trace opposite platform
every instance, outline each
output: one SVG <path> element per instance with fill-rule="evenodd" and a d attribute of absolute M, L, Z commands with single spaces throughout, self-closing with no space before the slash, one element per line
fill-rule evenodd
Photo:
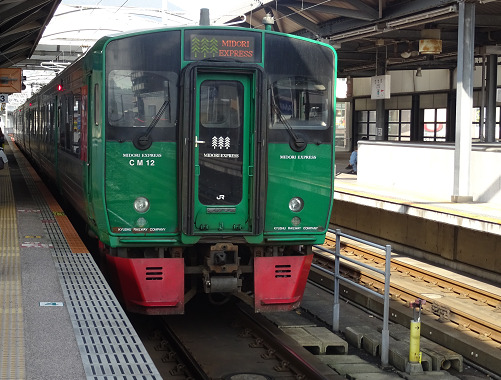
<path fill-rule="evenodd" d="M 420 192 L 380 186 L 364 182 L 355 175 L 347 173 L 347 154 L 337 154 L 337 174 L 335 180 L 335 193 L 331 223 L 340 228 L 346 233 L 356 234 L 383 245 L 390 244 L 397 252 L 414 257 L 426 259 L 434 263 L 477 276 L 482 279 L 492 281 L 497 284 L 501 273 L 501 261 L 497 254 L 501 249 L 501 205 L 494 202 L 453 203 L 449 198 L 434 192 L 434 184 L 430 183 L 428 193 L 424 194 Z"/>
<path fill-rule="evenodd" d="M 393 212 L 414 216 L 439 222 L 463 227 L 478 231 L 501 235 L 501 205 L 496 203 L 484 202 L 454 203 L 448 197 L 434 195 L 432 182 L 430 185 L 430 190 L 428 194 L 410 191 L 404 191 L 391 187 L 377 186 L 359 181 L 357 175 L 349 174 L 349 169 L 344 169 L 349 162 L 344 155 L 339 155 L 336 159 L 337 174 L 335 180 L 335 199 L 337 200 L 355 203 L 366 206 L 381 208 Z"/>
<path fill-rule="evenodd" d="M 12 142 L 4 147 L 10 162 L 0 172 L 0 379 L 16 380 L 27 379 L 162 379 L 120 305 L 66 216 L 38 176 Z"/>

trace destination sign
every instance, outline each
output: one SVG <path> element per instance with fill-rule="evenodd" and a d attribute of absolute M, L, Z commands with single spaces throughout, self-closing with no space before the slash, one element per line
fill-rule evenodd
<path fill-rule="evenodd" d="M 200 32 L 196 30 L 191 32 L 186 32 L 185 41 L 185 59 L 191 61 L 198 61 L 208 59 L 212 59 L 235 60 L 255 63 L 261 61 L 261 43 L 260 39 L 261 35 L 257 33 L 229 33 L 228 35 L 218 34 L 210 34 L 206 31 Z"/>

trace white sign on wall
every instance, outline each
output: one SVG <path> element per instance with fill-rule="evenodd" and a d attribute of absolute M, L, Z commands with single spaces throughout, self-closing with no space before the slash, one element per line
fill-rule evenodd
<path fill-rule="evenodd" d="M 389 99 L 390 97 L 391 75 L 381 75 L 377 76 L 371 77 L 371 99 Z"/>

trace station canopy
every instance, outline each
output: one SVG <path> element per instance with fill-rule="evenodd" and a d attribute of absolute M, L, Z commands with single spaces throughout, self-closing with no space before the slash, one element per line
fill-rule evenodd
<path fill-rule="evenodd" d="M 33 53 L 46 27 L 53 16 L 61 0 L 2 0 L 0 3 L 0 68 L 9 68 L 24 60 L 29 58 Z"/>
<path fill-rule="evenodd" d="M 432 0 L 277 0 L 263 3 L 246 14 L 246 21 L 242 26 L 263 28 L 263 19 L 268 13 L 275 18 L 273 30 L 325 41 L 334 46 L 338 53 L 338 77 L 375 75 L 376 65 L 385 65 L 386 70 L 406 70 L 446 68 L 453 69 L 457 66 L 459 1 Z M 465 0 L 466 3 L 475 3 L 475 56 L 501 53 L 501 0 Z"/>
<path fill-rule="evenodd" d="M 23 82 L 26 87 L 22 94 L 13 94 L 9 96 L 7 110 L 11 111 L 21 104 L 30 96 L 51 80 L 55 75 L 81 56 L 101 37 L 133 30 L 158 28 L 165 26 L 197 25 L 200 15 L 200 7 L 208 2 L 201 0 L 24 0 L 0 0 L 0 68 L 21 68 L 26 78 Z M 222 24 L 227 20 L 243 14 L 254 5 L 251 0 L 233 0 L 230 5 L 218 2 L 210 2 L 212 23 Z"/>
<path fill-rule="evenodd" d="M 264 28 L 263 19 L 266 15 L 272 15 L 274 19 L 273 30 L 324 41 L 335 47 L 338 53 L 338 77 L 365 77 L 375 75 L 377 65 L 385 65 L 385 70 L 408 70 L 444 68 L 454 69 L 457 65 L 459 4 L 457 0 L 233 0 L 229 6 L 226 2 L 227 14 L 211 17 L 211 24 L 229 24 L 243 27 Z M 191 6 L 191 13 L 199 13 L 200 6 L 215 7 L 216 1 L 187 0 L 0 0 L 0 67 L 21 67 L 24 71 L 35 70 L 48 70 L 54 73 L 61 70 L 81 55 L 102 35 L 124 31 L 125 26 L 134 29 L 196 24 L 198 20 L 186 16 L 186 8 Z M 475 56 L 501 53 L 501 0 L 464 0 L 475 5 Z M 30 74 L 27 84 L 42 85 L 44 80 Z M 220 8 L 226 3 L 217 1 Z"/>

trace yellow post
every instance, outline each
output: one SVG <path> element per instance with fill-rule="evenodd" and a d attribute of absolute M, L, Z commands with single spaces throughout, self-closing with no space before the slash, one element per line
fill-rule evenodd
<path fill-rule="evenodd" d="M 420 328 L 421 322 L 412 320 L 410 323 L 410 339 L 409 358 L 410 363 L 421 363 L 420 346 Z"/>

